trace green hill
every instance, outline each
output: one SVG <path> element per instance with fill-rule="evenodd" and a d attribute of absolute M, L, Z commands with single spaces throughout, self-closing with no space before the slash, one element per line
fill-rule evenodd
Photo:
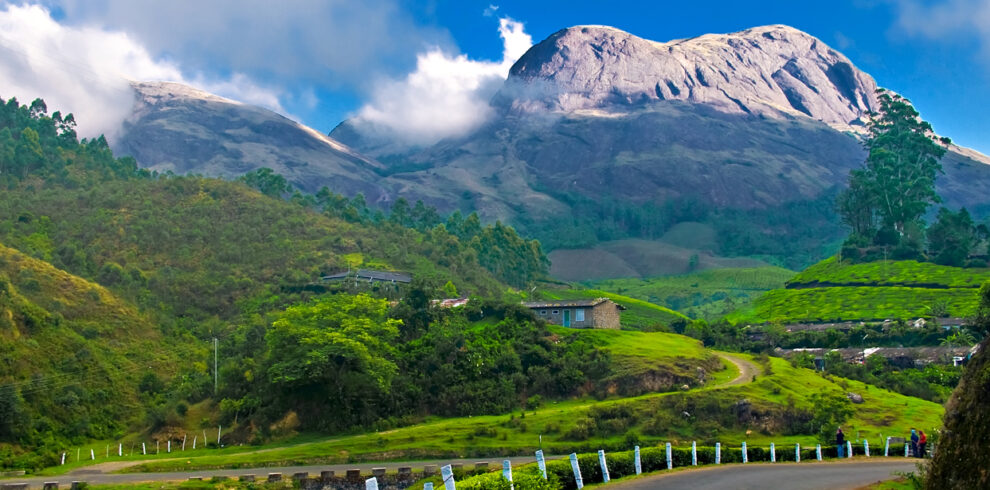
<path fill-rule="evenodd" d="M 850 390 L 865 397 L 843 427 L 848 434 L 868 438 L 875 446 L 887 435 L 903 435 L 912 427 L 936 427 L 944 410 L 940 405 L 886 391 L 854 381 L 824 377 L 810 370 L 795 368 L 782 359 L 770 358 L 756 381 L 727 387 L 725 376 L 711 381 L 711 385 L 684 392 L 651 394 L 633 398 L 561 402 L 513 414 L 425 420 L 414 426 L 289 445 L 250 453 L 241 448 L 232 448 L 216 454 L 146 463 L 129 470 L 177 471 L 187 469 L 264 465 L 343 462 L 357 460 L 475 457 L 486 457 L 530 454 L 541 445 L 548 454 L 565 454 L 572 451 L 627 450 L 634 444 L 646 446 L 670 442 L 684 447 L 696 440 L 699 445 L 738 444 L 744 440 L 754 445 L 796 443 L 814 447 L 817 428 L 807 427 L 816 412 L 810 396 L 824 392 L 844 397 Z M 658 338 L 671 334 L 649 333 Z M 739 371 L 726 371 L 730 378 Z"/>
<path fill-rule="evenodd" d="M 855 264 L 839 261 L 833 257 L 802 271 L 787 283 L 786 288 L 769 291 L 756 300 L 753 305 L 730 313 L 725 318 L 733 323 L 871 321 L 940 317 L 965 317 L 975 313 L 978 302 L 978 286 L 990 278 L 990 268 L 959 268 L 912 261 L 883 261 Z"/>
<path fill-rule="evenodd" d="M 709 269 L 688 274 L 647 278 L 610 279 L 590 283 L 596 288 L 632 297 L 678 311 L 692 318 L 714 320 L 733 310 L 745 307 L 764 292 L 784 286 L 787 280 L 794 276 L 794 272 L 783 268 L 769 267 Z"/>
<path fill-rule="evenodd" d="M 194 354 L 187 342 L 173 341 L 167 349 L 160 348 L 163 337 L 156 326 L 143 315 L 104 288 L 0 245 L 0 421 L 0 448 L 0 466 L 10 467 L 16 458 L 22 466 L 54 462 L 43 459 L 71 444 L 87 440 L 116 438 L 144 420 L 146 401 L 139 387 L 145 375 L 153 372 L 165 377 L 179 370 L 178 360 Z M 25 458 L 21 453 L 23 447 L 31 447 L 38 456 Z"/>

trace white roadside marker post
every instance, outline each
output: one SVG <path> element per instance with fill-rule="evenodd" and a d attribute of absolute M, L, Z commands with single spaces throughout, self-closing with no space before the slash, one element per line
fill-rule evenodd
<path fill-rule="evenodd" d="M 775 445 L 772 441 L 770 444 L 770 459 L 771 463 L 775 463 L 776 462 L 775 451 Z"/>
<path fill-rule="evenodd" d="M 800 462 L 801 460 L 800 445 L 801 444 L 797 443 L 795 445 L 795 460 L 796 462 Z"/>

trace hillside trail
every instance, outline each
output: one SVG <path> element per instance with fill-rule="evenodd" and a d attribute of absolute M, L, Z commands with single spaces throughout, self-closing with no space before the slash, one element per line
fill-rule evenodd
<path fill-rule="evenodd" d="M 740 373 L 736 378 L 723 384 L 716 385 L 720 387 L 735 386 L 752 382 L 755 376 L 759 375 L 762 371 L 758 365 L 750 361 L 731 354 L 720 352 L 715 353 L 722 358 L 734 364 L 739 369 Z"/>

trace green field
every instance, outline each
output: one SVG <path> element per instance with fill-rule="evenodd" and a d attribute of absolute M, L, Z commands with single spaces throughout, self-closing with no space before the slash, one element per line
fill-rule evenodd
<path fill-rule="evenodd" d="M 606 291 L 593 289 L 555 289 L 540 291 L 540 296 L 547 300 L 572 300 L 593 299 L 603 297 L 608 298 L 623 306 L 627 309 L 621 312 L 621 323 L 623 329 L 640 330 L 657 330 L 661 326 L 665 327 L 678 320 L 690 320 L 685 315 L 667 308 L 645 301 L 631 297 Z"/>
<path fill-rule="evenodd" d="M 731 312 L 724 318 L 734 324 L 778 322 L 788 323 L 805 322 L 873 321 L 939 317 L 965 317 L 975 314 L 978 304 L 978 287 L 990 278 L 990 269 L 959 268 L 912 261 L 884 261 L 856 264 L 839 261 L 833 256 L 801 272 L 788 281 L 786 289 L 779 288 L 765 293 L 750 305 Z"/>
<path fill-rule="evenodd" d="M 868 321 L 881 321 L 887 319 L 898 319 L 931 318 L 934 310 L 943 308 L 948 316 L 965 317 L 975 313 L 979 302 L 978 290 L 970 288 L 938 289 L 899 287 L 865 287 L 778 289 L 764 294 L 750 307 L 733 312 L 725 317 L 729 322 L 736 324 L 778 322 L 790 323 L 805 322 Z"/>
<path fill-rule="evenodd" d="M 688 274 L 647 278 L 612 279 L 590 282 L 591 286 L 597 289 L 611 291 L 672 309 L 696 319 L 714 320 L 733 310 L 746 307 L 763 292 L 782 287 L 794 275 L 793 271 L 778 267 L 767 267 L 710 269 Z"/>
<path fill-rule="evenodd" d="M 362 460 L 402 460 L 417 458 L 488 457 L 527 454 L 539 447 L 539 435 L 543 436 L 543 449 L 549 453 L 586 452 L 601 448 L 621 450 L 634 439 L 644 446 L 669 441 L 676 445 L 689 445 L 695 439 L 700 445 L 714 443 L 737 444 L 744 440 L 753 444 L 816 443 L 815 436 L 787 434 L 782 425 L 789 410 L 811 409 L 809 395 L 822 392 L 845 393 L 851 391 L 861 394 L 866 402 L 855 406 L 855 415 L 843 426 L 849 436 L 874 439 L 907 433 L 910 427 L 939 427 L 943 411 L 942 406 L 851 381 L 825 378 L 811 370 L 795 368 L 782 359 L 770 358 L 767 362 L 772 372 L 760 374 L 754 382 L 735 386 L 724 386 L 730 372 L 714 377 L 707 386 L 686 391 L 600 401 L 588 399 L 556 403 L 514 414 L 440 419 L 431 417 L 414 426 L 379 432 L 332 437 L 316 441 L 312 439 L 263 448 L 236 447 L 186 454 L 180 458 L 164 455 L 146 458 L 156 460 L 133 467 L 127 471 L 163 471 L 312 463 L 339 463 Z M 733 413 L 733 407 L 747 399 L 759 417 L 738 421 Z M 631 335 L 612 345 L 620 352 L 637 336 Z M 666 334 L 648 334 L 667 342 Z"/>
<path fill-rule="evenodd" d="M 904 261 L 879 261 L 857 264 L 841 262 L 835 257 L 831 257 L 808 268 L 794 276 L 787 284 L 794 286 L 821 283 L 844 284 L 917 286 L 926 285 L 954 288 L 975 288 L 990 280 L 990 268 L 960 268 L 910 260 Z"/>

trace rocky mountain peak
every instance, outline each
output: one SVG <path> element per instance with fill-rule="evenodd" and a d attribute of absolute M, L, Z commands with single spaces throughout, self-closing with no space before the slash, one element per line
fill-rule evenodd
<path fill-rule="evenodd" d="M 806 116 L 843 129 L 862 125 L 865 113 L 876 108 L 875 81 L 868 75 L 856 69 L 847 58 L 811 35 L 785 25 L 769 25 L 729 34 L 713 34 L 664 42 L 650 41 L 608 26 L 576 26 L 559 31 L 533 47 L 513 66 L 506 84 L 495 99 L 495 104 L 513 112 L 605 110 L 613 112 L 653 101 L 674 100 L 706 104 L 724 112 L 760 115 L 773 117 Z"/>

